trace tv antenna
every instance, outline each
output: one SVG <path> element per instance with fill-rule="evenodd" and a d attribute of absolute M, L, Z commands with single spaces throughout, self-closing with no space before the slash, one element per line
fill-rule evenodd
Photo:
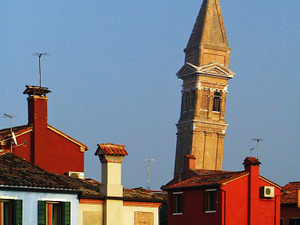
<path fill-rule="evenodd" d="M 145 159 L 146 162 L 147 160 L 147 190 L 150 190 L 150 185 L 149 182 L 150 184 L 149 179 L 149 167 L 150 161 L 155 161 L 155 159 Z"/>
<path fill-rule="evenodd" d="M 40 87 L 42 87 L 42 82 L 41 67 L 41 57 L 44 56 L 49 56 L 49 54 L 47 53 L 36 53 L 33 55 L 37 55 L 39 58 L 39 71 L 40 83 Z"/>
<path fill-rule="evenodd" d="M 8 114 L 4 114 L 4 117 L 6 117 L 10 118 L 10 130 L 11 136 L 10 149 L 11 153 L 12 151 L 12 142 L 14 139 L 15 145 L 16 143 L 16 139 L 14 134 L 12 130 L 12 120 L 13 116 Z"/>
<path fill-rule="evenodd" d="M 255 148 L 251 148 L 250 151 L 250 157 L 252 157 L 252 152 L 254 149 Z"/>
<path fill-rule="evenodd" d="M 264 140 L 261 139 L 259 138 L 254 139 L 256 138 L 252 139 L 252 140 L 257 142 L 257 158 L 258 160 L 259 152 L 259 142 Z"/>

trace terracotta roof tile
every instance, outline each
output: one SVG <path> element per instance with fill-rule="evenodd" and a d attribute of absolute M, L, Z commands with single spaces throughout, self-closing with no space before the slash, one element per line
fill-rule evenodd
<path fill-rule="evenodd" d="M 65 176 L 59 175 L 52 173 L 46 171 L 32 164 L 13 154 L 8 152 L 0 153 L 0 187 L 29 188 L 55 189 L 76 190 L 79 188 L 72 183 L 66 180 Z"/>
<path fill-rule="evenodd" d="M 18 126 L 12 127 L 12 131 L 17 135 L 24 133 L 24 132 L 32 130 L 33 126 L 31 125 L 21 125 L 23 126 Z M 1 129 L 0 132 L 0 141 L 8 137 L 12 137 L 11 136 L 10 128 L 4 128 L 6 129 Z"/>
<path fill-rule="evenodd" d="M 281 198 L 281 204 L 297 204 L 298 200 L 298 189 L 300 189 L 300 181 L 296 182 L 291 182 L 284 186 L 282 188 L 284 192 L 284 193 Z"/>
<path fill-rule="evenodd" d="M 128 155 L 127 151 L 125 149 L 126 146 L 124 145 L 114 144 L 108 143 L 104 143 L 102 144 L 98 144 L 98 148 L 95 154 L 96 155 L 104 154 L 105 155 L 123 156 Z"/>
<path fill-rule="evenodd" d="M 161 191 L 154 191 L 148 190 L 141 188 L 128 189 L 124 188 L 123 192 L 124 198 L 124 200 L 134 201 L 138 201 L 157 202 L 167 202 L 167 192 Z"/>
<path fill-rule="evenodd" d="M 229 182 L 235 179 L 247 174 L 248 173 L 244 171 L 236 172 L 214 171 L 210 170 L 198 170 L 196 171 L 201 174 L 199 174 L 193 177 L 188 179 L 181 182 L 176 182 L 172 181 L 170 182 L 166 185 L 162 187 L 162 190 L 176 189 L 189 188 L 201 187 L 212 186 L 220 186 L 225 183 Z"/>

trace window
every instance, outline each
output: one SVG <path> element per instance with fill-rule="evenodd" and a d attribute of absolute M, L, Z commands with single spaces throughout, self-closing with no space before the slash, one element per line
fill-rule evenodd
<path fill-rule="evenodd" d="M 284 218 L 280 218 L 280 225 L 284 225 Z"/>
<path fill-rule="evenodd" d="M 291 219 L 290 220 L 290 225 L 300 225 L 300 218 L 293 218 Z"/>
<path fill-rule="evenodd" d="M 172 201 L 172 214 L 175 215 L 179 215 L 183 213 L 183 192 L 173 192 Z"/>
<path fill-rule="evenodd" d="M 213 111 L 220 112 L 221 94 L 219 92 L 215 92 L 213 100 Z"/>
<path fill-rule="evenodd" d="M 22 200 L 1 200 L 0 203 L 0 224 L 3 225 L 21 225 L 22 223 Z"/>
<path fill-rule="evenodd" d="M 205 212 L 216 212 L 217 208 L 217 190 L 215 189 L 207 189 L 205 192 Z"/>
<path fill-rule="evenodd" d="M 70 225 L 70 202 L 54 202 L 42 201 L 38 201 L 38 225 Z"/>

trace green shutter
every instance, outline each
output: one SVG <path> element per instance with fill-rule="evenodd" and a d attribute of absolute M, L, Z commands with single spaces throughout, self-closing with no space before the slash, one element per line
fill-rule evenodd
<path fill-rule="evenodd" d="M 62 225 L 70 225 L 71 223 L 71 211 L 70 204 L 71 206 L 70 202 L 63 202 L 61 203 L 62 207 Z"/>
<path fill-rule="evenodd" d="M 15 200 L 12 202 L 13 218 L 13 225 L 22 225 L 22 200 Z"/>
<path fill-rule="evenodd" d="M 46 225 L 46 202 L 44 201 L 38 201 L 38 225 Z"/>

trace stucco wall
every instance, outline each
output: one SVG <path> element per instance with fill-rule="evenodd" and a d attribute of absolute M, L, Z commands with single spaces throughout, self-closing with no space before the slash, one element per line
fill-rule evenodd
<path fill-rule="evenodd" d="M 41 192 L 35 191 L 36 192 L 30 191 L 24 191 L 22 192 L 20 191 L 0 190 L 0 199 L 6 199 L 4 198 L 10 199 L 23 200 L 23 209 L 22 224 L 37 224 L 38 222 L 37 217 L 38 219 L 38 201 L 47 201 L 45 200 L 54 201 L 67 202 L 71 202 L 71 225 L 78 225 L 77 220 L 78 222 L 78 209 L 79 201 L 77 197 L 77 193 L 72 194 L 50 193 Z"/>
<path fill-rule="evenodd" d="M 130 206 L 124 206 L 123 211 L 123 225 L 136 225 L 145 224 L 144 221 L 147 220 L 151 223 L 147 223 L 147 224 L 154 225 L 159 225 L 159 212 L 158 207 L 154 207 Z M 152 220 L 153 222 L 150 221 Z"/>
<path fill-rule="evenodd" d="M 88 202 L 90 203 L 79 204 L 78 217 L 78 225 L 94 225 L 92 224 L 98 225 L 96 224 L 102 225 L 103 223 L 103 203 L 99 202 Z"/>

